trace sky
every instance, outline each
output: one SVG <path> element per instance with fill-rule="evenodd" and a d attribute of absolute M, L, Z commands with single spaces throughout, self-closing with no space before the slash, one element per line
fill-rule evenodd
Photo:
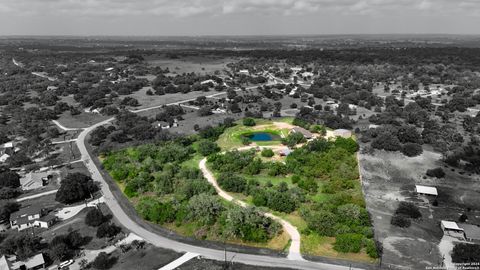
<path fill-rule="evenodd" d="M 121 35 L 154 36 L 237 35 L 311 35 L 334 34 L 424 34 L 428 33 L 443 34 L 480 34 L 480 0 L 0 0 L 0 35 Z"/>

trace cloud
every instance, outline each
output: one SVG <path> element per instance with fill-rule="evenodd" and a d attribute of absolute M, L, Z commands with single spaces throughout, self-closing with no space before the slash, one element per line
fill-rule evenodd
<path fill-rule="evenodd" d="M 445 14 L 454 12 L 466 15 L 477 16 L 476 10 L 480 10 L 480 1 L 474 0 L 461 0 L 457 1 L 449 0 L 0 0 L 0 13 L 17 14 L 21 16 L 36 14 L 41 15 L 96 16 L 108 16 L 143 15 L 176 17 L 180 18 L 194 16 L 227 16 L 233 14 L 274 15 L 295 15 L 331 13 L 335 12 L 340 14 L 361 15 L 381 15 L 386 13 L 402 16 L 402 12 L 424 12 L 428 13 L 437 12 Z"/>

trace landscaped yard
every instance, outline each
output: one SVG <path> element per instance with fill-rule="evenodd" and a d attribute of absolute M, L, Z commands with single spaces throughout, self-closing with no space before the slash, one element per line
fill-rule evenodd
<path fill-rule="evenodd" d="M 260 229 L 255 222 L 271 222 L 255 214 L 255 210 L 243 209 L 217 197 L 212 187 L 203 177 L 198 168 L 199 161 L 208 155 L 208 167 L 213 171 L 219 185 L 237 199 L 281 217 L 297 227 L 302 236 L 301 250 L 304 254 L 347 259 L 364 262 L 375 262 L 376 254 L 372 231 L 360 184 L 356 155 L 358 146 L 354 139 L 339 138 L 326 140 L 317 134 L 318 139 L 308 142 L 291 132 L 293 118 L 271 121 L 254 118 L 254 124 L 238 121 L 234 126 L 227 128 L 212 128 L 211 132 L 203 132 L 184 141 L 134 147 L 108 154 L 102 161 L 106 168 L 145 219 L 157 223 L 182 235 L 208 240 L 219 241 L 278 250 L 285 250 L 289 244 L 289 234 L 278 229 L 279 225 L 274 222 Z M 241 138 L 256 132 L 261 132 L 278 135 L 275 140 L 267 141 L 246 142 Z M 280 143 L 293 141 L 298 145 L 288 156 L 280 157 L 279 150 L 288 148 Z M 243 218 L 241 222 L 243 228 L 253 226 L 247 231 L 240 232 L 232 216 L 241 216 L 253 223 L 246 226 Z M 261 153 L 257 146 L 274 149 L 273 153 Z M 241 151 L 235 150 L 243 147 Z"/>

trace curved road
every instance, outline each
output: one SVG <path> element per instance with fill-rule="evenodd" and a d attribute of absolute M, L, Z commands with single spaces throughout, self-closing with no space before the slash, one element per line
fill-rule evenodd
<path fill-rule="evenodd" d="M 117 220 L 126 228 L 133 233 L 141 237 L 150 243 L 158 247 L 169 249 L 179 252 L 187 252 L 196 253 L 206 258 L 222 261 L 225 259 L 225 251 L 197 246 L 176 241 L 149 231 L 139 225 L 129 217 L 121 207 L 114 197 L 106 181 L 103 177 L 95 163 L 91 161 L 91 157 L 86 147 L 86 136 L 97 127 L 113 122 L 114 118 L 110 118 L 82 130 L 76 142 L 81 154 L 81 158 L 90 172 L 93 179 L 101 183 L 101 190 L 104 196 L 106 205 L 108 206 Z M 282 258 L 242 253 L 235 253 L 229 252 L 227 255 L 227 260 L 246 264 L 270 267 L 285 267 L 297 269 L 316 270 L 320 269 L 329 270 L 341 270 L 358 269 L 345 266 L 324 263 L 320 263 L 303 260 L 295 260 L 299 258 Z M 173 105 L 181 103 L 180 101 L 165 105 Z M 138 110 L 133 112 L 145 111 L 152 108 Z M 156 108 L 161 106 L 151 107 Z"/>

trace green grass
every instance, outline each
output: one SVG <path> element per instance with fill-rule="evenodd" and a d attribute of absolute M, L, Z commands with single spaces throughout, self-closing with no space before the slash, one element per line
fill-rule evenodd
<path fill-rule="evenodd" d="M 289 130 L 287 129 L 280 129 L 275 126 L 272 121 L 264 119 L 255 119 L 256 125 L 252 127 L 244 126 L 241 121 L 236 121 L 237 125 L 233 127 L 229 128 L 221 135 L 217 141 L 217 143 L 223 150 L 227 150 L 244 146 L 241 140 L 242 137 L 252 133 L 263 132 L 274 134 L 284 138 L 288 134 Z M 260 142 L 255 142 L 256 144 L 261 146 L 276 145 L 280 144 L 280 140 L 276 140 L 272 141 Z M 283 118 L 274 121 L 279 122 L 285 122 L 289 123 L 293 121 L 293 118 Z"/>
<path fill-rule="evenodd" d="M 274 186 L 278 185 L 282 182 L 286 182 L 288 185 L 290 187 L 295 186 L 294 185 L 291 180 L 291 176 L 282 177 L 274 176 L 269 176 L 265 174 L 260 174 L 258 175 L 251 176 L 249 175 L 241 175 L 246 178 L 244 179 L 251 180 L 249 179 L 257 180 L 261 184 L 263 185 L 268 183 L 269 182 L 273 184 Z"/>

